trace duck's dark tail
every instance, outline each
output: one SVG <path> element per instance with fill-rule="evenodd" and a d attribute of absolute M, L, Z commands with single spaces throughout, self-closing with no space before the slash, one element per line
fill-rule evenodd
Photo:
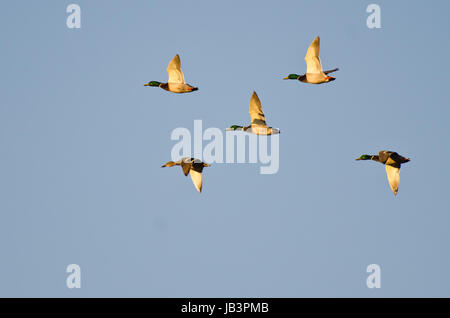
<path fill-rule="evenodd" d="M 331 73 L 335 72 L 339 70 L 339 68 L 335 68 L 335 69 L 324 71 L 324 72 L 327 76 L 330 72 Z"/>

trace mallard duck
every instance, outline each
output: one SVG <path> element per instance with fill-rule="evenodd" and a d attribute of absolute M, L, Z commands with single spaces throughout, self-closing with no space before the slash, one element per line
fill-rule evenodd
<path fill-rule="evenodd" d="M 251 119 L 251 124 L 248 126 L 244 126 L 234 125 L 226 129 L 227 131 L 236 130 L 240 130 L 259 135 L 266 135 L 279 134 L 280 130 L 276 128 L 268 127 L 266 123 L 264 112 L 262 110 L 262 106 L 257 94 L 254 91 L 250 100 L 249 108 L 249 112 Z"/>
<path fill-rule="evenodd" d="M 180 165 L 185 176 L 190 175 L 193 183 L 198 192 L 202 192 L 202 172 L 204 167 L 210 167 L 210 164 L 203 163 L 201 160 L 194 158 L 184 157 L 179 160 L 175 162 L 169 161 L 161 167 L 171 167 L 176 165 Z"/>
<path fill-rule="evenodd" d="M 410 161 L 411 160 L 400 155 L 396 152 L 381 150 L 383 151 L 379 151 L 378 155 L 370 155 L 364 154 L 355 160 L 371 160 L 379 162 L 385 165 L 387 176 L 389 183 L 394 195 L 397 195 L 398 191 L 399 184 L 400 178 L 399 173 L 401 165 L 402 164 Z"/>
<path fill-rule="evenodd" d="M 331 73 L 340 70 L 337 68 L 323 72 L 320 57 L 319 59 L 320 39 L 318 35 L 311 44 L 307 51 L 305 58 L 307 69 L 305 75 L 290 74 L 286 77 L 282 79 L 298 80 L 305 83 L 316 84 L 320 84 L 329 82 L 335 80 L 335 78 L 327 75 Z"/>
<path fill-rule="evenodd" d="M 143 86 L 159 87 L 165 90 L 175 93 L 185 93 L 192 92 L 198 90 L 198 88 L 185 83 L 183 72 L 181 70 L 181 64 L 179 55 L 177 54 L 170 62 L 168 66 L 167 71 L 169 76 L 168 83 L 163 83 L 156 81 L 151 81 Z"/>

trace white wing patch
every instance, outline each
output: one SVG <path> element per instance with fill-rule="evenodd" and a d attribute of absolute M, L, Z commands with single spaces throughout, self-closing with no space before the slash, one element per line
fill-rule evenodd
<path fill-rule="evenodd" d="M 184 84 L 185 83 L 184 76 L 181 70 L 181 63 L 179 55 L 177 54 L 171 61 L 168 66 L 167 71 L 169 76 L 168 83 L 180 83 Z"/>
<path fill-rule="evenodd" d="M 306 73 L 314 74 L 321 73 L 322 73 L 322 67 L 321 62 L 319 57 L 320 43 L 320 38 L 316 37 L 314 41 L 311 44 L 307 51 L 305 58 L 305 60 L 307 67 Z"/>
<path fill-rule="evenodd" d="M 400 168 L 389 165 L 386 164 L 385 167 L 386 167 L 386 171 L 389 184 L 395 196 L 396 194 L 397 196 L 400 179 L 399 173 L 400 169 Z"/>
<path fill-rule="evenodd" d="M 201 192 L 202 190 L 202 174 L 192 169 L 191 168 L 190 173 L 189 171 L 193 183 L 198 192 Z"/>

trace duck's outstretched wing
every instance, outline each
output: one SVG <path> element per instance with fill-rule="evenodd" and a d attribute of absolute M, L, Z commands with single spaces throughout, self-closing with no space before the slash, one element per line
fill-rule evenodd
<path fill-rule="evenodd" d="M 392 165 L 386 164 L 385 167 L 386 167 L 386 171 L 389 184 L 395 196 L 396 194 L 397 196 L 400 179 L 399 173 L 400 169 L 400 165 Z"/>
<path fill-rule="evenodd" d="M 198 192 L 201 192 L 202 190 L 202 173 L 194 170 L 195 169 L 191 169 L 189 172 L 191 177 L 191 179 L 194 185 Z"/>
<path fill-rule="evenodd" d="M 192 158 L 185 157 L 180 160 L 182 169 L 185 176 L 187 176 L 188 175 L 190 170 L 192 166 Z"/>
<path fill-rule="evenodd" d="M 307 66 L 306 74 L 307 73 L 313 74 L 322 73 L 322 67 L 321 62 L 319 57 L 320 43 L 320 39 L 318 35 L 311 44 L 308 49 L 305 57 L 305 61 Z"/>
<path fill-rule="evenodd" d="M 390 158 L 393 153 L 392 151 L 384 150 L 380 150 L 378 154 L 378 161 L 385 164 L 395 164 L 395 161 L 391 159 Z"/>
<path fill-rule="evenodd" d="M 181 70 L 181 63 L 179 55 L 177 54 L 171 61 L 168 66 L 167 70 L 169 78 L 167 83 L 180 83 L 184 84 L 185 83 L 184 76 Z"/>
<path fill-rule="evenodd" d="M 255 91 L 253 93 L 250 100 L 249 107 L 249 112 L 251 119 L 251 124 L 259 125 L 263 125 L 266 126 L 266 121 L 264 113 L 262 110 L 262 106 L 260 101 Z"/>

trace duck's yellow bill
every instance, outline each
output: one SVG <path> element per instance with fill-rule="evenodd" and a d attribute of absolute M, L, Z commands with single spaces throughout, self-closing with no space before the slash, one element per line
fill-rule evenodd
<path fill-rule="evenodd" d="M 289 79 L 288 75 L 287 77 L 283 78 L 283 80 Z"/>
<path fill-rule="evenodd" d="M 145 84 L 143 85 L 145 86 L 151 86 L 147 83 Z"/>

